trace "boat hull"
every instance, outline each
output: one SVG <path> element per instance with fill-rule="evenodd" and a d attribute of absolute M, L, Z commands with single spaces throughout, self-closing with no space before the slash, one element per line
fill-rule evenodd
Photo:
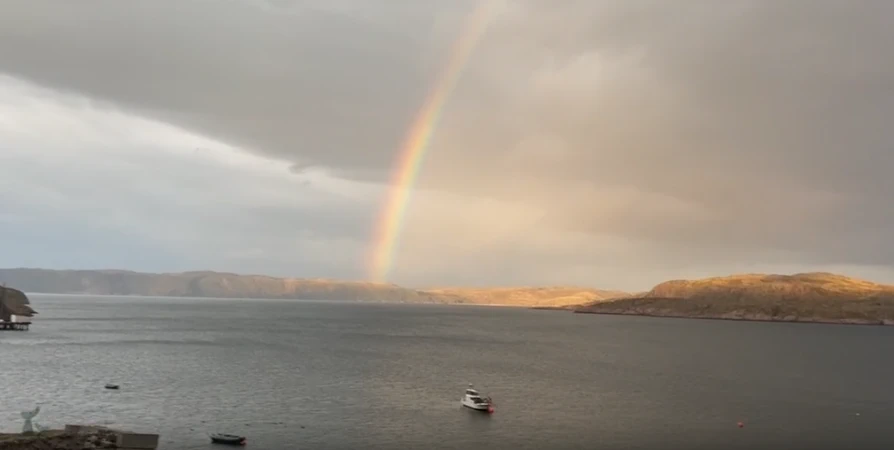
<path fill-rule="evenodd" d="M 474 410 L 484 412 L 488 412 L 491 407 L 491 405 L 484 403 L 476 403 L 468 401 L 465 399 L 461 399 L 461 406 Z"/>
<path fill-rule="evenodd" d="M 211 436 L 212 443 L 216 444 L 220 444 L 238 446 L 245 445 L 245 438 L 240 436 Z"/>

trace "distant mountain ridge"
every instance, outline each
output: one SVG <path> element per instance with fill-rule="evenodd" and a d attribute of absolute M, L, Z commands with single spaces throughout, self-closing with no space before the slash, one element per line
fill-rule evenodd
<path fill-rule="evenodd" d="M 558 306 L 571 305 L 623 295 L 623 292 L 571 287 L 533 287 L 481 289 L 475 288 L 460 288 L 421 290 L 406 288 L 394 284 L 318 279 L 286 278 L 205 271 L 154 274 L 121 270 L 57 270 L 22 268 L 0 269 L 0 280 L 25 292 L 38 293 L 196 297 L 233 298 L 255 298 L 364 301 L 378 302 L 435 303 L 464 304 L 495 304 L 521 306 Z"/>
<path fill-rule="evenodd" d="M 674 280 L 660 283 L 647 293 L 624 298 L 596 300 L 570 309 L 580 313 L 637 315 L 672 317 L 772 321 L 871 324 L 894 325 L 894 286 L 886 285 L 830 273 L 813 272 L 790 275 L 748 274 L 692 280 Z"/>
<path fill-rule="evenodd" d="M 635 315 L 694 318 L 768 321 L 879 324 L 894 325 L 894 286 L 881 284 L 835 274 L 814 272 L 789 275 L 747 274 L 691 280 L 674 280 L 661 283 L 646 293 L 630 294 L 618 291 L 573 287 L 520 287 L 411 289 L 392 284 L 320 279 L 283 278 L 204 271 L 153 274 L 120 270 L 54 270 L 19 268 L 0 270 L 0 282 L 24 292 L 38 293 L 236 298 L 256 298 L 459 304 L 502 305 L 565 309 L 581 313 Z"/>

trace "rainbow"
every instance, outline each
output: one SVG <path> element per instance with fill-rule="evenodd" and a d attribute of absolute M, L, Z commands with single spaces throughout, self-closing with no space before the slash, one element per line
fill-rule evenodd
<path fill-rule="evenodd" d="M 393 265 L 394 256 L 399 246 L 399 241 L 407 209 L 411 199 L 411 194 L 431 140 L 444 107 L 470 57 L 487 27 L 492 11 L 498 2 L 491 0 L 482 0 L 468 17 L 463 31 L 452 47 L 447 64 L 414 119 L 401 147 L 393 170 L 393 174 L 386 200 L 375 226 L 370 267 L 370 277 L 372 281 L 386 282 Z"/>

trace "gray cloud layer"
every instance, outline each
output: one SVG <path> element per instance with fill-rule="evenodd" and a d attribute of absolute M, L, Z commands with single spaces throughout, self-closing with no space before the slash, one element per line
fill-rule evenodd
<path fill-rule="evenodd" d="M 892 186 L 894 118 L 893 2 L 882 0 L 746 0 L 733 2 L 641 0 L 520 0 L 506 2 L 477 49 L 447 108 L 420 181 L 424 186 L 456 193 L 522 203 L 542 216 L 537 225 L 558 232 L 628 240 L 643 252 L 643 263 L 707 266 L 728 258 L 805 267 L 822 264 L 891 265 L 894 261 Z M 407 127 L 446 58 L 462 19 L 475 2 L 303 1 L 162 1 L 127 3 L 116 1 L 62 2 L 15 0 L 6 2 L 0 20 L 0 71 L 50 86 L 72 90 L 269 155 L 286 158 L 302 167 L 323 165 L 350 179 L 384 180 Z M 605 258 L 562 253 L 548 263 Z M 524 233 L 502 249 L 518 248 Z M 498 217 L 480 217 L 483 228 Z"/>

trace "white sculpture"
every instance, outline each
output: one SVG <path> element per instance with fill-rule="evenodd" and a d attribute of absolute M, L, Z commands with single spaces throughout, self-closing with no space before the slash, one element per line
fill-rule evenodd
<path fill-rule="evenodd" d="M 32 424 L 32 419 L 38 414 L 40 410 L 40 406 L 38 406 L 32 411 L 27 411 L 21 412 L 21 415 L 25 420 L 22 433 L 30 433 L 34 432 L 34 428 Z"/>

